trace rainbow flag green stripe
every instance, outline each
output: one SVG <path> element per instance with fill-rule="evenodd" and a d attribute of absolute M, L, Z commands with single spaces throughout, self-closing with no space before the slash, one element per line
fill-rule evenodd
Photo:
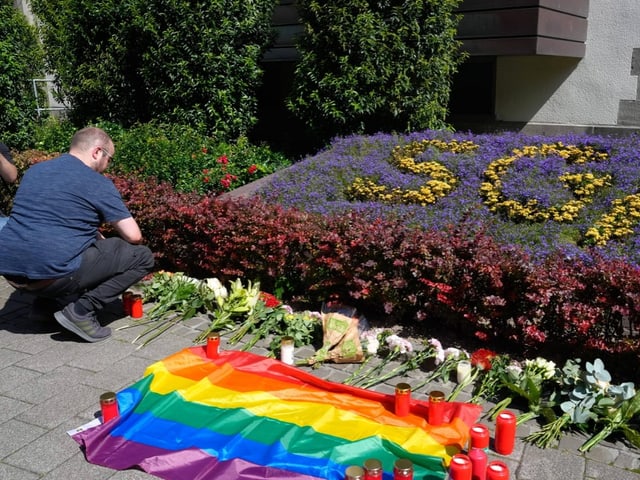
<path fill-rule="evenodd" d="M 368 458 L 377 458 L 383 462 L 386 478 L 391 478 L 393 464 L 397 458 L 408 458 L 414 463 L 416 479 L 444 479 L 445 465 L 467 440 L 469 426 L 479 418 L 480 406 L 456 403 L 448 404 L 444 426 L 430 427 L 421 415 L 427 407 L 424 402 L 413 401 L 411 415 L 397 418 L 392 412 L 393 396 L 324 381 L 300 369 L 285 365 L 278 361 L 243 352 L 225 352 L 216 360 L 207 359 L 201 346 L 179 352 L 150 366 L 141 380 L 117 394 L 121 415 L 119 419 L 75 435 L 76 440 L 85 446 L 88 461 L 117 469 L 139 466 L 148 472 L 167 479 L 195 478 L 207 471 L 207 478 L 231 478 L 246 479 L 267 478 L 300 479 L 320 478 L 342 480 L 348 465 L 360 465 Z M 230 471 L 234 472 L 232 477 L 219 476 Z"/>

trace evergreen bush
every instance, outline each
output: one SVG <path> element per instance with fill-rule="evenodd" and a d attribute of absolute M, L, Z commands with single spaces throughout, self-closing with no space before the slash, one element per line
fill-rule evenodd
<path fill-rule="evenodd" d="M 42 78 L 44 67 L 42 50 L 38 42 L 35 29 L 29 25 L 23 14 L 14 8 L 12 0 L 1 0 L 0 5 L 0 71 L 0 140 L 11 148 L 16 150 L 28 147 L 37 115 L 36 109 L 37 105 L 31 79 Z"/>
<path fill-rule="evenodd" d="M 257 103 L 255 96 L 261 77 L 258 61 L 272 39 L 271 17 L 276 2 L 272 0 L 249 2 L 238 0 L 191 1 L 181 0 L 135 0 L 128 2 L 113 0 L 98 2 L 87 0 L 32 0 L 32 10 L 39 19 L 49 67 L 55 73 L 60 93 L 71 106 L 70 117 L 77 126 L 83 126 L 100 118 L 117 122 L 127 127 L 139 122 L 145 123 L 153 119 L 168 123 L 188 124 L 203 132 L 223 140 L 235 139 L 246 133 L 255 122 Z"/>
<path fill-rule="evenodd" d="M 338 0 L 300 0 L 297 5 L 305 30 L 298 44 L 301 59 L 296 69 L 294 89 L 288 103 L 291 110 L 321 136 L 327 139 L 332 136 L 354 133 L 375 133 L 381 131 L 413 131 L 425 128 L 446 128 L 445 120 L 453 73 L 466 56 L 459 51 L 460 43 L 454 39 L 459 19 L 453 12 L 461 0 L 432 0 L 413 2 L 396 1 L 374 2 L 360 0 L 345 2 Z"/>

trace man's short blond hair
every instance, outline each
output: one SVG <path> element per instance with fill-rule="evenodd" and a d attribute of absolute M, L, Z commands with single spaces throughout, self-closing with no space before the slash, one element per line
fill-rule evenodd
<path fill-rule="evenodd" d="M 74 150 L 85 151 L 97 145 L 106 146 L 112 144 L 112 141 L 108 134 L 98 127 L 85 127 L 75 133 L 71 140 L 70 149 Z"/>

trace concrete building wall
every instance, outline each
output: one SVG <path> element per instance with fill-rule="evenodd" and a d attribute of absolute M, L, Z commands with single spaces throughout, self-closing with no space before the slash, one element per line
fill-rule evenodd
<path fill-rule="evenodd" d="M 640 67 L 640 0 L 590 0 L 585 57 L 580 59 L 561 57 L 539 56 L 498 57 L 496 64 L 496 93 L 495 108 L 496 120 L 500 122 L 525 122 L 532 129 L 536 124 L 543 125 L 609 127 L 615 126 L 640 127 L 639 71 Z"/>

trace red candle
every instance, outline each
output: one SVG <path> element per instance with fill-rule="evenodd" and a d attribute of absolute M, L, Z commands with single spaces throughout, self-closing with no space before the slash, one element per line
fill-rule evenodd
<path fill-rule="evenodd" d="M 488 429 L 485 425 L 481 424 L 476 424 L 471 427 L 470 432 L 470 449 L 475 448 L 488 449 L 490 442 L 490 434 Z"/>
<path fill-rule="evenodd" d="M 488 459 L 487 454 L 484 449 L 476 448 L 472 448 L 468 455 L 471 462 L 472 468 L 472 480 L 486 480 L 486 474 Z"/>
<path fill-rule="evenodd" d="M 213 359 L 218 357 L 219 355 L 220 336 L 219 333 L 213 332 L 207 336 L 206 350 L 206 354 L 207 358 Z"/>
<path fill-rule="evenodd" d="M 124 314 L 128 316 L 131 315 L 131 311 L 132 301 L 133 292 L 131 291 L 125 291 L 122 295 L 122 301 Z"/>
<path fill-rule="evenodd" d="M 406 459 L 397 459 L 394 465 L 394 473 L 393 480 L 413 480 L 414 473 L 413 464 L 410 460 Z"/>
<path fill-rule="evenodd" d="M 100 397 L 100 404 L 103 423 L 105 423 L 119 416 L 119 411 L 116 394 L 113 392 L 105 392 Z"/>
<path fill-rule="evenodd" d="M 395 414 L 398 416 L 405 416 L 409 414 L 410 410 L 411 392 L 411 388 L 409 384 L 405 383 L 397 383 L 395 390 Z"/>
<path fill-rule="evenodd" d="M 449 476 L 450 480 L 472 480 L 472 466 L 471 461 L 467 455 L 461 454 L 457 454 L 452 457 L 449 468 Z"/>
<path fill-rule="evenodd" d="M 486 480 L 509 480 L 509 470 L 506 464 L 502 462 L 498 461 L 493 461 L 488 464 L 487 471 Z"/>
<path fill-rule="evenodd" d="M 131 318 L 141 318 L 143 315 L 143 303 L 141 295 L 133 295 L 131 299 Z"/>
<path fill-rule="evenodd" d="M 428 414 L 428 422 L 430 425 L 437 426 L 442 424 L 444 420 L 444 399 L 445 397 L 443 392 L 439 391 L 433 391 L 429 393 Z"/>
<path fill-rule="evenodd" d="M 359 466 L 348 466 L 345 472 L 345 480 L 363 480 L 364 478 L 364 470 Z"/>
<path fill-rule="evenodd" d="M 508 455 L 512 453 L 515 445 L 516 423 L 516 418 L 515 414 L 506 410 L 500 413 L 496 419 L 495 442 L 495 451 L 502 455 Z"/>
<path fill-rule="evenodd" d="M 382 464 L 379 460 L 375 459 L 369 459 L 364 462 L 364 480 L 383 480 L 383 471 Z"/>

